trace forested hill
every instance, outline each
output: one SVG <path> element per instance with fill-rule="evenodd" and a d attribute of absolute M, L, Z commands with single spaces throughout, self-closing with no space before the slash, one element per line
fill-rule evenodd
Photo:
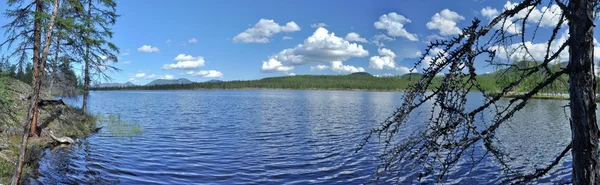
<path fill-rule="evenodd" d="M 399 76 L 385 77 L 376 77 L 368 73 L 357 73 L 348 75 L 303 75 L 265 78 L 258 80 L 234 81 L 213 81 L 207 82 L 184 84 L 156 85 L 144 86 L 95 88 L 92 90 L 163 90 L 186 89 L 299 89 L 338 90 L 359 90 L 382 91 L 399 91 L 405 89 L 410 84 L 421 78 L 421 74 L 416 73 Z"/>

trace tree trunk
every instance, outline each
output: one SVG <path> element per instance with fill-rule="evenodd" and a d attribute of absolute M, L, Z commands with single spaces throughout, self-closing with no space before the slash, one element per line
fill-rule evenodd
<path fill-rule="evenodd" d="M 598 127 L 596 122 L 595 81 L 593 58 L 593 0 L 570 0 L 568 7 L 571 14 L 569 23 L 570 39 L 569 51 L 570 55 L 570 70 L 569 79 L 570 85 L 569 89 L 570 99 L 572 140 L 573 172 L 573 184 L 578 185 L 596 184 L 600 183 L 598 151 Z"/>
<path fill-rule="evenodd" d="M 40 82 L 40 68 L 41 64 L 40 60 L 41 46 L 41 31 L 42 27 L 41 22 L 42 20 L 38 18 L 34 22 L 34 34 L 33 57 L 33 71 L 32 80 L 33 92 L 31 100 L 30 111 L 32 118 L 30 119 L 29 134 L 34 136 L 37 132 L 36 125 L 37 125 L 38 107 L 37 102 L 39 98 L 39 87 L 36 85 L 38 80 Z M 36 0 L 36 13 L 43 13 L 43 5 L 40 0 Z"/>
<path fill-rule="evenodd" d="M 50 76 L 50 82 L 49 91 L 49 95 L 52 96 L 52 92 L 55 79 L 57 74 L 58 66 L 59 53 L 60 47 L 61 35 L 60 31 L 62 30 L 59 28 L 58 27 L 57 37 L 57 41 L 55 51 L 55 55 L 54 60 L 52 66 L 52 72 Z"/>
<path fill-rule="evenodd" d="M 87 113 L 87 101 L 89 93 L 90 78 L 89 73 L 89 64 L 90 56 L 89 58 L 90 48 L 90 41 L 86 41 L 86 52 L 84 57 L 85 62 L 84 75 L 84 89 L 83 100 L 82 111 L 83 113 Z M 89 39 L 90 34 L 89 31 L 91 24 L 90 25 L 91 19 L 91 8 L 92 0 L 88 1 L 88 8 L 87 27 L 86 34 Z"/>
<path fill-rule="evenodd" d="M 44 65 L 48 55 L 54 24 L 58 11 L 59 1 L 55 0 L 53 12 L 49 23 L 43 51 L 40 53 L 41 45 L 41 37 L 42 21 L 39 17 L 34 20 L 34 41 L 33 54 L 34 56 L 33 61 L 34 65 L 32 85 L 33 85 L 33 92 L 29 109 L 26 121 L 24 125 L 24 130 L 20 148 L 20 151 L 17 162 L 17 167 L 11 180 L 11 184 L 15 185 L 19 183 L 25 159 L 25 154 L 27 150 L 27 142 L 30 135 L 35 135 L 38 133 L 37 128 L 37 120 L 39 93 L 40 92 L 42 72 L 44 69 Z M 36 0 L 36 13 L 43 13 L 43 5 L 41 0 Z M 41 53 L 42 57 L 40 57 Z"/>

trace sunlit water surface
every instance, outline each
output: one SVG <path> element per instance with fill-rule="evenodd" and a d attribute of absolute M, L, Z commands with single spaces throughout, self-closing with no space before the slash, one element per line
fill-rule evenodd
<path fill-rule="evenodd" d="M 40 184 L 360 184 L 367 183 L 379 164 L 377 158 L 381 147 L 375 139 L 359 152 L 355 152 L 358 146 L 369 131 L 387 118 L 402 101 L 402 93 L 384 92 L 296 91 L 272 91 L 260 90 L 236 91 L 216 90 L 212 91 L 128 91 L 90 92 L 89 107 L 90 112 L 105 114 L 120 114 L 124 121 L 141 124 L 144 134 L 131 138 L 113 137 L 103 130 L 76 146 L 46 150 L 40 163 L 39 174 L 28 181 Z M 500 140 L 497 144 L 510 153 L 515 170 L 530 171 L 549 163 L 569 142 L 570 132 L 562 106 L 568 102 L 549 100 L 532 100 L 528 106 L 500 129 L 497 135 Z M 450 173 L 444 182 L 454 184 L 497 184 L 507 175 L 489 156 L 474 166 L 468 154 Z M 536 183 L 558 183 L 570 180 L 570 154 L 551 174 L 539 179 Z M 383 178 L 380 183 L 385 184 L 399 180 L 401 184 L 416 183 L 417 171 L 408 170 L 393 178 Z M 411 123 L 400 134 L 411 134 L 427 116 L 427 111 L 411 117 Z M 468 107 L 473 108 L 483 102 L 479 93 L 470 94 Z M 472 156 L 484 154 L 482 149 L 476 146 Z M 69 100 L 69 104 L 80 105 L 76 100 Z M 424 183 L 436 182 L 431 179 L 423 179 Z"/>

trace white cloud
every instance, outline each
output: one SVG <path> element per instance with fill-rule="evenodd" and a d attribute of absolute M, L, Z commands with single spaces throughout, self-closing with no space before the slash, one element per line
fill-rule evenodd
<path fill-rule="evenodd" d="M 489 7 L 486 7 L 481 10 L 481 15 L 491 20 L 492 19 L 496 17 L 498 14 L 499 16 L 499 11 L 497 9 Z"/>
<path fill-rule="evenodd" d="M 369 68 L 377 70 L 381 70 L 385 69 L 392 70 L 394 69 L 402 74 L 410 72 L 410 69 L 406 67 L 402 66 L 398 66 L 396 62 L 395 63 L 396 54 L 390 50 L 386 48 L 379 48 L 378 52 L 380 56 L 374 56 L 370 58 L 369 67 Z M 417 51 L 417 53 L 421 53 L 419 52 Z"/>
<path fill-rule="evenodd" d="M 396 59 L 396 54 L 390 50 L 385 48 L 378 49 L 378 51 L 380 56 L 374 56 L 370 58 L 369 67 L 369 68 L 378 70 L 389 69 L 394 69 L 396 68 L 396 64 L 394 60 L 395 57 Z"/>
<path fill-rule="evenodd" d="M 388 73 L 380 75 L 373 75 L 376 77 L 391 77 L 395 76 L 395 75 Z"/>
<path fill-rule="evenodd" d="M 201 56 L 194 57 L 194 56 L 182 54 L 180 54 L 173 60 L 177 62 L 178 63 L 172 64 L 167 64 L 163 65 L 163 69 L 196 69 L 200 67 L 204 66 L 205 62 L 203 57 Z"/>
<path fill-rule="evenodd" d="M 144 78 L 149 79 L 173 79 L 176 77 L 174 76 L 169 74 L 165 75 L 160 75 L 150 74 L 152 75 L 148 75 Z"/>
<path fill-rule="evenodd" d="M 171 39 L 167 39 L 165 43 L 168 45 L 171 45 L 172 41 Z"/>
<path fill-rule="evenodd" d="M 173 79 L 176 78 L 172 75 L 166 75 L 162 78 L 160 79 L 170 79 L 168 80 Z"/>
<path fill-rule="evenodd" d="M 312 28 L 326 27 L 328 25 L 325 23 L 315 23 L 317 24 L 312 24 L 311 27 Z"/>
<path fill-rule="evenodd" d="M 455 12 L 448 10 L 450 9 L 445 9 L 440 12 L 433 15 L 431 19 L 431 21 L 426 24 L 427 28 L 431 30 L 440 30 L 439 34 L 444 36 L 451 35 L 456 35 L 461 33 L 461 29 L 457 27 L 457 22 L 465 19 L 464 17 Z"/>
<path fill-rule="evenodd" d="M 396 71 L 400 72 L 400 74 L 406 74 L 411 72 L 411 69 L 407 67 L 401 66 L 400 66 L 396 68 Z"/>
<path fill-rule="evenodd" d="M 187 72 L 187 74 L 194 76 L 202 77 L 207 78 L 221 78 L 223 77 L 223 73 L 219 71 L 213 70 L 202 70 L 197 72 L 191 71 Z"/>
<path fill-rule="evenodd" d="M 394 41 L 395 39 L 384 34 L 381 33 L 374 36 L 373 37 L 372 43 L 379 47 L 383 47 L 386 45 L 381 41 Z"/>
<path fill-rule="evenodd" d="M 142 78 L 146 76 L 146 74 L 144 73 L 137 73 L 134 77 L 138 78 Z"/>
<path fill-rule="evenodd" d="M 272 58 L 267 61 L 263 61 L 262 67 L 262 71 L 265 72 L 287 72 L 292 70 L 295 68 L 292 66 L 285 66 L 280 62 L 275 59 Z"/>
<path fill-rule="evenodd" d="M 284 40 L 292 40 L 293 38 L 289 36 L 285 36 L 281 39 Z"/>
<path fill-rule="evenodd" d="M 129 81 L 132 82 L 136 82 L 136 79 L 134 78 L 129 78 L 128 82 Z"/>
<path fill-rule="evenodd" d="M 341 61 L 332 61 L 331 63 L 331 67 L 332 71 L 339 73 L 347 74 L 348 73 L 364 72 L 365 71 L 364 68 L 360 67 L 356 68 L 358 67 L 347 65 L 343 65 L 343 62 Z"/>
<path fill-rule="evenodd" d="M 316 66 L 311 66 L 310 69 L 312 71 L 323 71 L 321 70 L 329 69 L 329 66 L 323 65 L 318 65 Z"/>
<path fill-rule="evenodd" d="M 126 64 L 124 65 L 128 64 L 131 64 L 131 61 L 125 61 L 120 64 Z"/>
<path fill-rule="evenodd" d="M 543 61 L 545 57 L 548 43 L 546 42 L 535 43 L 528 41 L 523 45 L 529 49 L 530 56 L 524 48 L 522 43 L 517 43 L 507 46 L 492 46 L 490 49 L 496 50 L 497 56 L 503 59 L 531 60 L 538 61 Z M 567 41 L 568 36 L 568 31 L 565 31 L 558 39 L 554 40 L 550 46 L 550 54 L 557 52 L 561 45 Z M 568 61 L 569 57 L 569 46 L 567 46 L 559 55 L 557 59 L 553 61 L 555 63 Z M 600 61 L 600 45 L 595 41 L 594 48 L 594 61 Z"/>
<path fill-rule="evenodd" d="M 296 74 L 294 73 L 289 73 L 288 76 L 296 76 Z"/>
<path fill-rule="evenodd" d="M 270 42 L 269 38 L 278 33 L 283 32 L 291 32 L 300 31 L 300 27 L 294 22 L 287 22 L 285 26 L 280 25 L 272 20 L 264 19 L 260 19 L 253 27 L 248 29 L 234 37 L 233 40 L 234 43 L 266 43 Z"/>
<path fill-rule="evenodd" d="M 411 41 L 418 41 L 417 35 L 409 33 L 404 27 L 404 25 L 411 22 L 411 21 L 403 16 L 393 12 L 390 13 L 382 15 L 379 19 L 379 21 L 375 22 L 374 25 L 376 29 L 382 29 L 386 30 L 388 35 L 394 37 L 403 37 Z"/>
<path fill-rule="evenodd" d="M 159 48 L 150 46 L 151 45 L 144 45 L 136 50 L 138 50 L 138 52 L 151 53 L 157 53 L 159 52 Z"/>
<path fill-rule="evenodd" d="M 344 61 L 354 57 L 363 57 L 368 56 L 369 52 L 363 48 L 363 46 L 355 43 L 351 43 L 337 36 L 333 33 L 329 33 L 325 28 L 318 28 L 311 36 L 304 40 L 304 43 L 298 45 L 294 48 L 289 48 L 282 51 L 275 55 L 270 57 L 271 58 L 286 65 L 286 66 L 301 65 L 314 62 Z"/>
<path fill-rule="evenodd" d="M 379 34 L 374 36 L 374 39 L 378 41 L 382 40 L 389 41 L 394 41 L 395 39 L 384 34 L 380 34 L 382 33 Z"/>
<path fill-rule="evenodd" d="M 188 40 L 188 43 L 197 43 L 198 42 L 196 38 L 192 38 Z"/>
<path fill-rule="evenodd" d="M 540 27 L 555 27 L 559 22 L 562 11 L 558 5 L 554 4 L 549 7 L 543 6 L 538 9 L 535 7 L 530 7 L 532 8 L 522 10 L 514 16 L 507 19 L 503 26 L 502 21 L 493 27 L 497 29 L 502 29 L 512 34 L 517 34 L 521 32 L 522 27 L 521 27 L 523 19 L 528 16 L 527 24 L 533 24 L 537 27 L 538 23 Z M 481 10 L 481 14 L 489 19 L 490 21 L 498 15 L 499 15 L 499 11 L 490 7 L 486 7 Z M 520 3 L 513 3 L 508 0 L 504 6 L 503 10 L 508 10 L 512 9 Z M 563 26 L 568 22 L 565 20 Z"/>
<path fill-rule="evenodd" d="M 130 49 L 128 49 L 124 52 L 119 54 L 121 55 L 119 56 L 126 56 L 130 55 Z"/>
<path fill-rule="evenodd" d="M 437 55 L 443 56 L 436 62 L 442 62 L 440 61 L 444 60 L 447 55 L 448 54 L 443 51 L 445 50 L 436 47 L 432 49 L 431 49 L 429 53 L 429 55 L 425 56 L 422 62 L 421 67 L 421 68 L 426 69 L 430 67 L 434 61 L 433 61 L 435 57 L 439 56 Z"/>
<path fill-rule="evenodd" d="M 360 42 L 366 43 L 368 42 L 365 38 L 361 38 L 359 34 L 354 32 L 353 32 L 346 34 L 345 40 L 349 41 Z"/>

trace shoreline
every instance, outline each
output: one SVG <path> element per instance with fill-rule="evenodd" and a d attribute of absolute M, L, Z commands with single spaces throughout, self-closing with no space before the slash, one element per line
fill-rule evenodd
<path fill-rule="evenodd" d="M 331 91 L 354 92 L 394 92 L 403 93 L 406 89 L 387 90 L 381 89 L 372 89 L 374 90 L 366 89 L 350 89 L 336 88 L 326 89 L 316 88 L 304 89 L 282 88 L 204 88 L 182 89 L 129 89 L 125 88 L 123 89 L 94 89 L 90 91 L 94 91 L 148 91 L 180 91 L 184 90 L 195 91 L 210 91 L 229 90 L 233 91 L 254 90 L 279 90 L 302 91 Z M 557 94 L 551 93 L 540 93 L 531 97 L 531 99 L 550 100 L 569 100 L 569 95 L 564 93 Z M 525 93 L 508 93 L 501 98 L 514 98 Z M 600 97 L 596 99 L 596 102 L 600 102 Z M 474 92 L 481 92 L 479 91 L 471 91 Z M 431 92 L 429 89 L 427 92 Z"/>

